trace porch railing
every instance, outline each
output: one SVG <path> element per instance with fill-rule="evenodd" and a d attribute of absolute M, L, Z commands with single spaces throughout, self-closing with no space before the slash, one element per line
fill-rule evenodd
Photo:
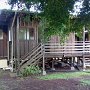
<path fill-rule="evenodd" d="M 43 59 L 43 55 L 46 57 L 51 56 L 49 57 L 54 57 L 56 54 L 59 58 L 61 54 L 62 55 L 70 56 L 74 55 L 75 56 L 90 55 L 90 42 L 75 42 L 73 43 L 64 43 L 63 45 L 59 43 L 51 43 L 39 44 L 29 53 L 22 59 L 24 59 L 21 63 L 20 65 L 22 69 L 23 68 L 27 66 L 27 65 L 36 64 L 37 64 L 38 60 L 39 62 L 42 57 Z"/>
<path fill-rule="evenodd" d="M 51 54 L 53 54 L 51 53 L 58 54 L 90 54 L 90 42 L 88 41 L 84 42 L 80 41 L 82 42 L 67 43 L 62 44 L 58 43 L 45 43 L 44 45 L 44 49 L 45 51 L 44 50 L 45 54 Z"/>

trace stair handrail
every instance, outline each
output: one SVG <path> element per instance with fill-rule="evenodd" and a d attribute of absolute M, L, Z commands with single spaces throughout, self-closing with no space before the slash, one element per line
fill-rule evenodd
<path fill-rule="evenodd" d="M 32 59 L 30 58 L 33 58 L 34 55 L 36 56 L 38 52 L 39 54 L 39 51 L 37 51 L 42 49 L 42 44 L 39 44 L 37 48 L 33 49 L 34 50 L 31 54 L 30 52 L 30 56 L 29 54 L 26 59 L 20 63 L 20 67 L 22 65 L 26 62 Z M 41 51 L 40 50 L 40 52 L 41 52 Z M 35 55 L 35 54 L 36 54 L 36 55 Z"/>
<path fill-rule="evenodd" d="M 40 43 L 34 47 L 33 48 L 30 52 L 24 55 L 21 59 L 22 60 L 23 60 L 35 50 L 42 44 Z"/>
<path fill-rule="evenodd" d="M 43 54 L 41 52 L 41 54 L 37 56 L 37 58 L 29 60 L 24 64 L 20 67 L 21 69 L 25 67 L 25 66 L 29 66 L 27 65 L 29 64 L 33 65 L 34 64 L 35 66 L 35 62 L 33 61 L 37 61 L 36 62 L 40 60 L 42 58 Z M 32 63 L 33 64 L 31 64 L 31 63 Z"/>

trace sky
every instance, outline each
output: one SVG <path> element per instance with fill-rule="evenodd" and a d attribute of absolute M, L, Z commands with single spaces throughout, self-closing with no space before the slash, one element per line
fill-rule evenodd
<path fill-rule="evenodd" d="M 3 9 L 10 9 L 11 7 L 8 3 L 7 1 L 9 0 L 0 0 L 0 10 Z M 16 5 L 13 9 L 13 10 L 17 10 L 17 6 Z M 32 6 L 31 11 L 34 11 L 34 7 L 33 8 Z"/>
<path fill-rule="evenodd" d="M 10 9 L 10 4 L 9 6 L 7 0 L 0 0 L 0 9 Z M 82 7 L 81 3 L 79 2 L 74 5 L 77 6 L 73 9 L 76 11 L 72 14 L 75 14 L 81 10 L 78 8 Z M 30 10 L 33 11 L 35 11 L 33 6 Z M 17 10 L 17 9 L 16 5 L 13 10 Z"/>
<path fill-rule="evenodd" d="M 10 5 L 8 5 L 7 0 L 0 0 L 0 9 L 10 9 Z"/>

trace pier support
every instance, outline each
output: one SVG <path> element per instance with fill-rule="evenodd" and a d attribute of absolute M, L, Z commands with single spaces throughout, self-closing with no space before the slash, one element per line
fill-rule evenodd
<path fill-rule="evenodd" d="M 43 54 L 43 75 L 46 75 L 45 66 L 45 58 Z"/>
<path fill-rule="evenodd" d="M 85 26 L 83 26 L 83 70 L 84 72 L 86 68 L 85 63 L 85 55 L 84 57 L 85 51 L 85 35 L 86 29 L 85 31 Z"/>
<path fill-rule="evenodd" d="M 73 67 L 74 57 L 72 57 L 71 62 L 71 70 L 75 70 L 74 65 Z"/>
<path fill-rule="evenodd" d="M 85 56 L 83 54 L 83 70 L 84 72 L 86 68 L 85 61 Z"/>
<path fill-rule="evenodd" d="M 54 65 L 54 60 L 52 60 L 52 66 L 51 70 L 55 70 Z"/>

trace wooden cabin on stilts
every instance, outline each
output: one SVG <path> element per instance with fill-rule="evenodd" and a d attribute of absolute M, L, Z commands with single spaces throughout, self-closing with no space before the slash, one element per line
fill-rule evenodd
<path fill-rule="evenodd" d="M 83 39 L 80 40 L 76 33 L 72 32 L 70 33 L 68 37 L 62 45 L 60 42 L 60 36 L 52 35 L 48 42 L 44 43 L 40 42 L 39 37 L 39 32 L 38 25 L 39 27 L 39 22 L 37 19 L 33 19 L 33 13 L 21 12 L 17 12 L 11 11 L 5 10 L 7 11 L 2 10 L 0 16 L 1 17 L 0 20 L 0 51 L 1 49 L 0 56 L 0 68 L 6 69 L 9 68 L 12 72 L 14 71 L 21 70 L 31 65 L 37 65 L 42 68 L 43 74 L 44 75 L 46 75 L 46 70 L 59 70 L 63 69 L 63 68 L 67 70 L 67 68 L 71 70 L 86 70 L 86 67 L 90 67 L 90 34 L 89 36 L 87 29 L 86 31 L 84 26 L 83 31 Z M 25 18 L 28 14 L 28 19 L 26 22 Z"/>

